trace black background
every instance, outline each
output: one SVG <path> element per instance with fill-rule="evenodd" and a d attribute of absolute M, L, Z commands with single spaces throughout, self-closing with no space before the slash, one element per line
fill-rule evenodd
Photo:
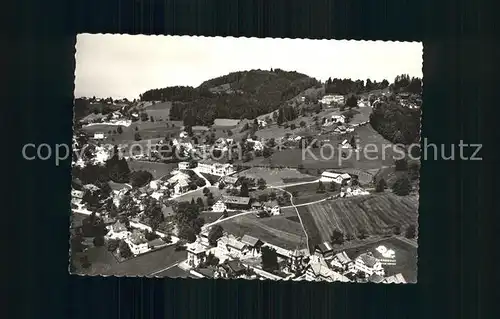
<path fill-rule="evenodd" d="M 7 45 L 2 50 L 1 73 L 5 76 L 2 106 L 4 125 L 3 169 L 2 240 L 2 277 L 7 315 L 2 318 L 238 318 L 471 318 L 493 318 L 486 307 L 492 305 L 497 267 L 490 263 L 498 252 L 494 230 L 499 228 L 491 218 L 500 211 L 493 201 L 498 188 L 494 183 L 496 159 L 486 144 L 481 151 L 482 161 L 427 161 L 422 164 L 420 206 L 419 272 L 418 285 L 374 285 L 246 281 L 228 281 L 83 277 L 67 275 L 70 201 L 70 160 L 56 167 L 53 160 L 24 161 L 20 150 L 25 143 L 69 144 L 71 140 L 75 42 L 77 33 L 113 33 L 306 38 L 424 41 L 424 82 L 422 136 L 435 143 L 485 143 L 494 141 L 497 105 L 496 68 L 489 64 L 499 51 L 492 30 L 495 11 L 487 9 L 483 1 L 424 1 L 390 0 L 383 1 L 271 0 L 249 1 L 225 0 L 125 0 L 32 1 L 4 2 L 2 6 L 2 37 Z"/>

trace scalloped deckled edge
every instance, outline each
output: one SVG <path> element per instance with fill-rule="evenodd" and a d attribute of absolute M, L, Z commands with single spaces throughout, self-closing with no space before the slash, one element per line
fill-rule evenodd
<path fill-rule="evenodd" d="M 85 35 L 113 36 L 154 37 L 177 38 L 183 37 L 200 38 L 240 39 L 261 40 L 298 40 L 321 41 L 334 41 L 347 42 L 351 41 L 362 42 L 380 42 L 403 43 L 420 43 L 422 47 L 422 105 L 419 109 L 420 113 L 420 121 L 419 144 L 422 149 L 422 107 L 424 107 L 425 89 L 425 81 L 424 66 L 425 62 L 424 55 L 425 48 L 423 42 L 414 40 L 409 41 L 387 40 L 374 40 L 335 38 L 324 39 L 310 38 L 274 37 L 258 37 L 236 36 L 218 36 L 190 35 L 152 34 L 148 35 L 144 34 L 116 33 L 87 33 L 77 33 L 73 53 L 74 60 L 73 64 L 76 71 L 76 57 L 77 52 L 76 45 L 78 40 L 78 36 Z M 128 278 L 137 278 L 182 280 L 239 281 L 259 282 L 259 279 L 250 279 L 242 278 L 234 279 L 218 278 L 218 279 L 182 277 L 163 277 L 155 275 L 135 275 L 131 274 L 123 275 L 111 274 L 113 275 L 101 274 L 87 274 L 71 272 L 71 233 L 68 231 L 68 242 L 69 246 L 68 253 L 68 262 L 67 269 L 69 275 L 85 277 L 105 277 Z M 419 242 L 420 236 L 420 190 L 422 163 L 421 157 L 419 163 L 420 164 L 419 173 L 418 188 L 419 192 L 418 197 L 417 232 L 417 254 L 416 267 L 417 277 L 415 282 L 397 283 L 362 283 L 362 285 L 410 285 L 418 283 L 419 275 L 418 269 L 419 267 L 419 256 L 420 246 Z M 299 280 L 301 281 L 285 280 L 265 280 L 263 281 L 282 283 L 284 282 L 301 284 L 305 283 L 316 284 L 333 284 L 331 282 Z M 74 110 L 75 104 L 76 72 L 73 72 L 73 109 L 72 126 L 74 129 L 75 121 L 75 115 Z M 342 284 L 361 284 L 356 282 L 348 282 L 334 281 L 333 283 Z M 68 229 L 70 231 L 73 216 L 70 212 Z"/>

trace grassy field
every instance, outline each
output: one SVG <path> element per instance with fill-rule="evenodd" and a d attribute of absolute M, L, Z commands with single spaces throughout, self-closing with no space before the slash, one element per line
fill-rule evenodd
<path fill-rule="evenodd" d="M 91 275 L 140 276 L 146 276 L 174 264 L 187 258 L 187 253 L 184 251 L 175 251 L 175 246 L 171 246 L 148 253 L 139 256 L 120 263 L 117 262 L 115 258 L 105 247 L 93 248 L 81 254 L 86 254 L 92 264 L 90 268 L 91 269 L 83 270 L 80 267 L 77 272 Z M 75 264 L 79 264 L 78 259 Z"/>
<path fill-rule="evenodd" d="M 195 202 L 198 197 L 199 197 L 203 199 L 206 204 L 206 198 L 203 193 L 203 188 L 197 190 L 179 197 L 175 198 L 175 201 L 179 202 L 186 201 L 190 201 L 194 198 Z M 216 200 L 223 194 L 224 190 L 222 192 L 216 187 L 207 187 L 211 192 L 212 193 L 215 200 Z"/>
<path fill-rule="evenodd" d="M 156 162 L 140 161 L 133 160 L 135 161 L 129 161 L 127 162 L 129 166 L 130 170 L 138 171 L 139 170 L 144 170 L 150 172 L 153 176 L 154 179 L 158 179 L 164 176 L 169 175 L 172 171 L 178 167 L 177 163 L 168 163 L 168 164 Z"/>
<path fill-rule="evenodd" d="M 266 181 L 268 185 L 276 186 L 285 184 L 283 179 L 295 179 L 299 180 L 304 178 L 309 179 L 314 178 L 308 175 L 301 173 L 295 169 L 274 169 L 262 167 L 253 167 L 237 174 L 234 176 L 244 176 L 249 178 L 253 178 L 257 180 L 262 178 Z"/>
<path fill-rule="evenodd" d="M 222 214 L 223 213 L 217 212 L 207 212 L 209 211 L 200 213 L 200 218 L 201 216 L 204 220 L 206 225 L 207 224 L 214 222 L 220 218 Z"/>
<path fill-rule="evenodd" d="M 351 234 L 357 237 L 360 229 L 365 229 L 368 235 L 382 235 L 391 230 L 394 226 L 399 225 L 403 230 L 407 225 L 417 223 L 418 213 L 418 197 L 414 196 L 399 197 L 393 194 L 388 193 L 384 194 L 379 194 L 327 201 L 307 206 L 299 207 L 299 213 L 304 222 L 307 231 L 310 238 L 320 238 L 319 243 L 330 239 L 333 229 L 339 229 L 345 234 Z M 314 222 L 315 226 L 310 223 L 310 219 Z M 308 224 L 304 221 L 308 219 Z"/>
<path fill-rule="evenodd" d="M 328 146 L 323 146 L 323 156 L 320 148 L 309 148 L 309 151 L 303 151 L 300 149 L 288 149 L 280 151 L 276 151 L 267 162 L 271 165 L 281 165 L 291 167 L 297 167 L 302 164 L 306 169 L 330 169 L 349 168 L 365 170 L 389 166 L 393 164 L 393 157 L 396 153 L 394 152 L 390 142 L 386 140 L 369 125 L 359 127 L 355 130 L 355 134 L 358 138 L 361 149 L 357 152 L 353 152 L 345 151 L 349 157 L 341 159 L 337 143 L 339 139 L 330 141 Z M 364 151 L 365 148 L 368 144 L 377 146 L 372 146 Z M 381 145 L 386 145 L 385 148 Z M 323 137 L 329 139 L 328 137 Z"/>
<path fill-rule="evenodd" d="M 164 271 L 154 275 L 156 276 L 154 277 L 160 277 L 160 278 L 164 277 L 171 278 L 195 278 L 195 279 L 199 278 L 182 269 L 177 266 L 176 266 Z"/>
<path fill-rule="evenodd" d="M 382 245 L 389 249 L 392 249 L 395 253 L 396 265 L 383 265 L 386 272 L 386 276 L 396 275 L 394 274 L 402 273 L 407 282 L 411 282 L 413 283 L 417 282 L 417 273 L 418 249 L 415 247 L 405 242 L 393 237 L 384 240 L 354 248 L 345 250 L 349 257 L 355 258 L 361 254 L 370 251 L 376 257 L 382 258 L 376 249 L 378 246 Z"/>
<path fill-rule="evenodd" d="M 300 224 L 289 220 L 282 216 L 273 217 L 260 219 L 252 215 L 246 215 L 231 219 L 220 224 L 227 232 L 240 237 L 246 234 L 253 236 L 260 239 L 265 242 L 287 249 L 293 249 L 297 248 L 302 249 L 306 247 L 306 238 L 304 233 Z"/>
<path fill-rule="evenodd" d="M 95 133 L 105 133 L 105 138 L 103 142 L 116 144 L 121 143 L 131 143 L 135 142 L 135 134 L 138 132 L 142 140 L 157 138 L 165 139 L 168 136 L 176 136 L 180 133 L 180 128 L 179 124 L 174 127 L 170 126 L 172 122 L 142 122 L 138 121 L 133 123 L 128 127 L 122 127 L 123 131 L 121 134 L 112 132 L 117 129 L 118 126 L 112 125 L 101 124 L 84 127 L 83 130 L 92 135 Z M 181 121 L 180 125 L 182 125 Z"/>
<path fill-rule="evenodd" d="M 335 194 L 338 194 L 338 191 L 334 192 L 328 191 L 329 183 L 323 183 L 327 191 L 323 193 L 318 193 L 316 192 L 318 188 L 319 183 L 309 183 L 307 184 L 298 185 L 294 186 L 286 187 L 284 189 L 292 193 L 296 191 L 298 196 L 294 196 L 294 204 L 300 204 L 317 201 L 323 199 L 327 198 Z"/>
<path fill-rule="evenodd" d="M 104 247 L 92 247 L 88 249 L 84 252 L 78 253 L 70 257 L 73 259 L 73 263 L 75 267 L 75 273 L 81 274 L 92 275 L 114 274 L 113 272 L 119 264 L 114 256 Z M 87 256 L 91 265 L 88 269 L 83 269 L 79 260 L 83 256 Z M 128 274 L 133 275 L 139 275 L 132 271 Z"/>

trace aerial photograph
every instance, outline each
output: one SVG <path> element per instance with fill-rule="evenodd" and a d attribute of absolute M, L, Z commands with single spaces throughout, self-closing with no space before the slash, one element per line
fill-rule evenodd
<path fill-rule="evenodd" d="M 418 267 L 420 147 L 420 129 L 423 86 L 421 42 L 395 42 L 373 41 L 94 34 L 78 34 L 76 43 L 71 195 L 68 268 L 71 275 L 268 280 L 401 284 L 417 282 Z"/>

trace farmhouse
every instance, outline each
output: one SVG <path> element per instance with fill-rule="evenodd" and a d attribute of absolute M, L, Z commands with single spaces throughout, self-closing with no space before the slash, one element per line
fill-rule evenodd
<path fill-rule="evenodd" d="M 267 125 L 267 122 L 264 120 L 259 119 L 257 120 L 258 122 L 258 126 L 263 128 L 264 127 L 268 126 Z"/>
<path fill-rule="evenodd" d="M 186 170 L 190 168 L 190 163 L 188 162 L 179 162 L 178 164 L 178 168 L 184 170 Z"/>
<path fill-rule="evenodd" d="M 318 256 L 321 256 L 325 258 L 331 257 L 333 253 L 333 247 L 327 242 L 325 242 L 321 244 L 316 246 L 315 250 L 315 254 Z"/>
<path fill-rule="evenodd" d="M 172 186 L 175 194 L 181 194 L 188 190 L 189 186 L 190 176 L 186 174 L 181 172 L 177 172 L 176 174 L 167 181 L 171 188 Z"/>
<path fill-rule="evenodd" d="M 322 104 L 326 105 L 330 105 L 333 103 L 344 103 L 344 96 L 340 95 L 325 95 L 319 102 Z"/>
<path fill-rule="evenodd" d="M 259 239 L 249 235 L 247 235 L 246 234 L 241 238 L 241 242 L 244 244 L 249 248 L 252 253 L 256 253 L 260 251 L 260 249 L 264 243 Z"/>
<path fill-rule="evenodd" d="M 235 172 L 233 165 L 229 164 L 221 164 L 211 160 L 204 160 L 206 161 L 199 162 L 198 165 L 198 170 L 202 173 L 210 174 L 219 176 L 223 176 L 231 174 Z"/>
<path fill-rule="evenodd" d="M 250 198 L 248 197 L 228 196 L 224 196 L 223 199 L 224 203 L 225 203 L 227 208 L 234 209 L 247 209 L 249 208 L 249 204 Z"/>
<path fill-rule="evenodd" d="M 212 206 L 212 211 L 217 212 L 224 212 L 227 208 L 226 204 L 223 201 L 219 200 Z"/>
<path fill-rule="evenodd" d="M 321 177 L 321 181 L 328 182 L 332 182 L 332 181 L 338 184 L 343 185 L 347 184 L 351 179 L 350 175 L 346 173 L 338 173 L 326 171 L 322 173 Z"/>
<path fill-rule="evenodd" d="M 206 260 L 206 254 L 207 248 L 200 243 L 200 242 L 197 241 L 195 242 L 187 245 L 187 254 L 188 252 L 187 264 L 191 267 L 197 268 L 200 264 Z"/>
<path fill-rule="evenodd" d="M 364 253 L 359 256 L 355 259 L 355 263 L 354 265 L 357 270 L 365 273 L 369 276 L 373 275 L 371 274 L 376 274 L 382 276 L 384 275 L 384 270 L 380 261 L 374 257 L 371 253 Z"/>
<path fill-rule="evenodd" d="M 235 126 L 239 124 L 241 120 L 237 119 L 229 119 L 217 118 L 219 119 L 215 119 L 214 122 L 213 126 Z"/>

